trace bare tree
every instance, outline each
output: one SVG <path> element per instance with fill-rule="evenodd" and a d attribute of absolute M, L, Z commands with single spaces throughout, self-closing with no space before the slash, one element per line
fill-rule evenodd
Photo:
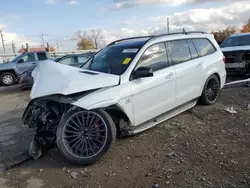
<path fill-rule="evenodd" d="M 222 42 L 228 37 L 236 32 L 236 31 L 235 27 L 228 27 L 225 29 L 216 31 L 212 31 L 212 35 L 213 34 L 216 41 L 220 44 Z"/>
<path fill-rule="evenodd" d="M 155 33 L 155 29 L 154 28 L 150 28 L 147 30 L 147 34 L 150 35 L 154 35 Z"/>
<path fill-rule="evenodd" d="M 86 50 L 93 49 L 95 48 L 93 43 L 89 36 L 88 36 L 86 31 L 82 31 L 78 30 L 80 31 L 75 32 L 72 37 L 72 40 L 77 41 L 77 46 L 78 48 L 76 49 L 81 50 Z"/>
<path fill-rule="evenodd" d="M 99 48 L 101 43 L 104 42 L 104 37 L 101 30 L 99 29 L 91 29 L 90 31 L 90 35 L 89 37 L 90 39 L 93 43 L 96 49 L 97 49 Z"/>

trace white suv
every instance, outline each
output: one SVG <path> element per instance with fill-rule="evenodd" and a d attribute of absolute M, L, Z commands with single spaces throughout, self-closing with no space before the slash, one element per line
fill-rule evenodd
<path fill-rule="evenodd" d="M 96 162 L 110 147 L 117 135 L 121 136 L 134 135 L 152 127 L 196 105 L 198 100 L 207 105 L 215 103 L 219 92 L 225 83 L 226 74 L 223 54 L 212 35 L 201 32 L 187 32 L 155 36 L 130 38 L 113 42 L 93 56 L 83 68 L 77 68 L 50 62 L 41 64 L 32 72 L 35 81 L 31 93 L 31 100 L 22 116 L 24 124 L 37 129 L 34 139 L 30 146 L 30 154 L 35 158 L 39 158 L 42 149 L 51 144 L 56 143 L 60 150 L 67 159 L 74 163 L 81 164 L 88 164 Z"/>

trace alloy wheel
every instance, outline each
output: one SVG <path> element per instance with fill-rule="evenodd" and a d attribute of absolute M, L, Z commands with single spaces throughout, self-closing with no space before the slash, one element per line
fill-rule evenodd
<path fill-rule="evenodd" d="M 102 117 L 98 114 L 92 111 L 80 111 L 71 116 L 66 122 L 63 128 L 62 134 L 62 140 L 65 147 L 70 154 L 78 158 L 90 158 L 95 156 L 101 152 L 106 143 L 107 139 L 107 126 L 105 122 Z"/>
<path fill-rule="evenodd" d="M 212 78 L 208 81 L 206 89 L 206 94 L 207 98 L 210 102 L 214 102 L 217 99 L 219 90 L 220 88 L 219 89 L 219 84 L 218 80 L 214 79 L 216 78 Z"/>

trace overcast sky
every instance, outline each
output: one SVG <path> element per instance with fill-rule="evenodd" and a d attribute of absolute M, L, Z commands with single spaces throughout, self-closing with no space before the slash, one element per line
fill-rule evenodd
<path fill-rule="evenodd" d="M 166 32 L 167 20 L 169 16 L 170 24 L 170 31 L 180 30 L 184 28 L 187 30 L 204 30 L 210 32 L 213 30 L 223 29 L 229 26 L 235 26 L 240 28 L 243 24 L 250 16 L 250 0 L 155 0 L 58 0 L 1 0 L 0 23 L 0 29 L 3 30 L 5 42 L 9 51 L 12 41 L 18 49 L 27 42 L 34 46 L 41 45 L 41 38 L 40 34 L 44 33 L 45 42 L 48 42 L 55 47 L 57 40 L 61 51 L 76 48 L 76 44 L 71 40 L 72 34 L 78 30 L 88 30 L 92 28 L 98 28 L 102 29 L 107 43 L 118 38 L 142 35 L 148 34 L 148 30 L 153 29 L 157 32 Z M 3 48 L 0 44 L 0 54 Z"/>

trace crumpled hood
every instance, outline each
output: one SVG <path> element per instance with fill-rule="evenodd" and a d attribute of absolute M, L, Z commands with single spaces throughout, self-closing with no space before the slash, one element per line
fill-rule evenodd
<path fill-rule="evenodd" d="M 58 94 L 67 95 L 90 90 L 104 87 L 113 86 L 119 84 L 120 77 L 116 75 L 108 74 L 97 72 L 87 70 L 79 68 L 61 64 L 54 62 L 45 62 L 38 64 L 32 73 L 32 77 L 34 78 L 34 83 L 30 95 L 31 99 L 51 95 Z"/>
<path fill-rule="evenodd" d="M 250 50 L 250 45 L 246 45 L 248 46 L 240 46 L 226 47 L 221 47 L 222 52 L 238 51 L 243 50 Z"/>

